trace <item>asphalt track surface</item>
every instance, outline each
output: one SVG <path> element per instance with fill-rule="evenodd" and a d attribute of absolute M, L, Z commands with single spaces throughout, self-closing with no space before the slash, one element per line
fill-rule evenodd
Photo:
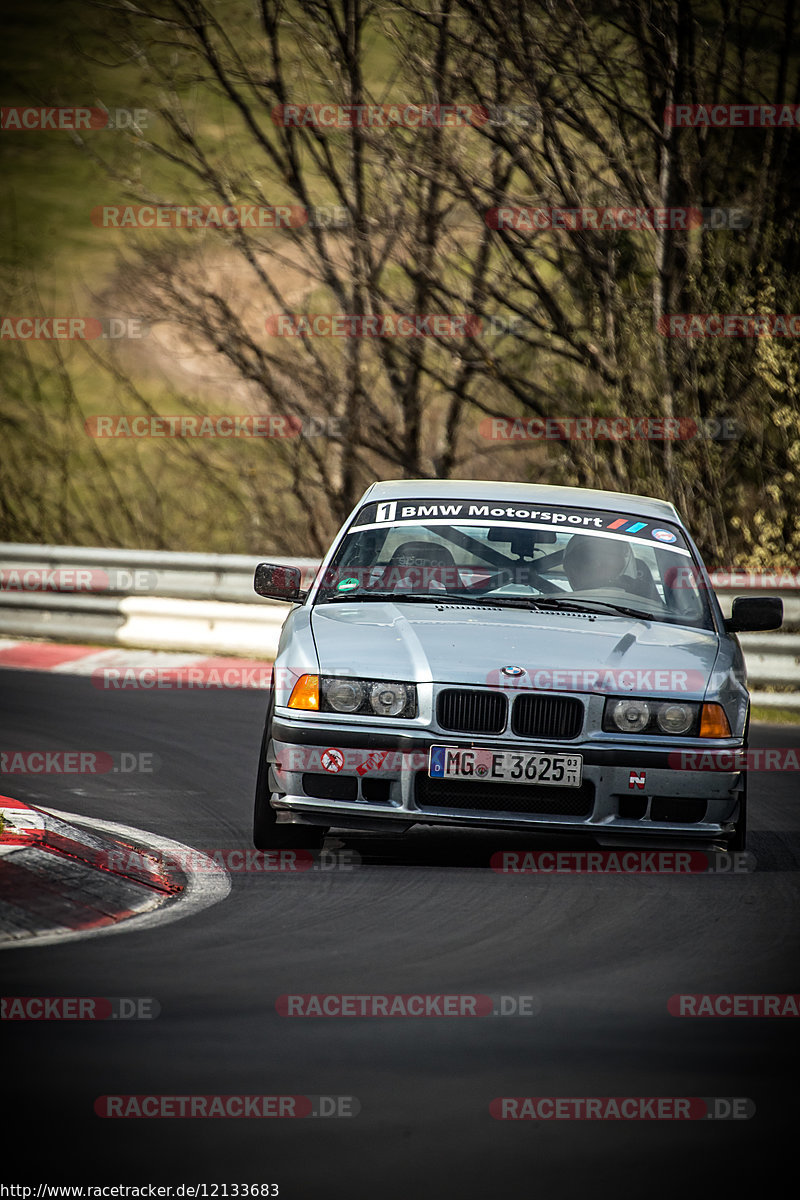
<path fill-rule="evenodd" d="M 769 771 L 751 778 L 750 843 L 758 868 L 746 875 L 504 877 L 489 869 L 489 857 L 498 849 L 531 847 L 519 836 L 416 832 L 403 840 L 348 838 L 365 860 L 356 870 L 289 874 L 234 873 L 232 892 L 221 904 L 159 929 L 1 954 L 3 996 L 154 996 L 162 1011 L 156 1021 L 4 1022 L 2 1055 L 8 1105 L 3 1123 L 4 1177 L 18 1184 L 279 1183 L 281 1197 L 541 1197 L 741 1195 L 793 1164 L 800 1106 L 796 1079 L 800 1021 L 789 1018 L 679 1019 L 668 1014 L 667 1000 L 674 993 L 798 993 L 798 886 L 800 862 L 800 775 Z M 13 749 L 123 749 L 157 754 L 160 768 L 150 776 L 3 777 L 1 789 L 24 800 L 149 830 L 204 850 L 250 846 L 252 795 L 266 694 L 256 692 L 99 692 L 86 678 L 8 671 L 0 673 L 0 744 Z M 488 1112 L 495 1096 L 748 1096 L 757 1106 L 753 1119 L 737 1122 L 497 1121 Z M 355 1095 L 362 1111 L 351 1119 L 102 1119 L 92 1110 L 96 1097 L 111 1094 Z M 419 993 L 534 995 L 542 1008 L 535 1018 L 293 1018 L 278 1016 L 274 1003 L 281 993 Z M 800 728 L 756 725 L 751 738 L 756 746 L 799 746 Z"/>

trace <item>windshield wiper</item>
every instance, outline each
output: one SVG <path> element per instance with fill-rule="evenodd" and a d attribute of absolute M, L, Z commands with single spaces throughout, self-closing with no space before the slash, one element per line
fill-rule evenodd
<path fill-rule="evenodd" d="M 563 609 L 574 611 L 592 611 L 616 613 L 650 621 L 658 619 L 654 614 L 635 608 L 608 602 L 586 599 L 564 599 L 549 597 L 537 597 L 527 602 L 531 608 L 544 610 L 549 609 L 556 610 Z"/>
<path fill-rule="evenodd" d="M 317 602 L 322 603 L 351 600 L 356 601 L 422 602 L 427 603 L 454 602 L 470 606 L 505 607 L 531 608 L 531 601 L 524 597 L 492 596 L 472 596 L 468 593 L 434 592 L 372 592 L 354 592 L 329 596 Z"/>
<path fill-rule="evenodd" d="M 656 619 L 652 613 L 622 605 L 588 599 L 582 600 L 546 596 L 526 597 L 513 597 L 505 595 L 472 596 L 468 593 L 432 592 L 393 592 L 373 591 L 355 592 L 339 593 L 320 599 L 317 603 L 343 602 L 350 601 L 361 602 L 365 601 L 435 603 L 450 602 L 476 606 L 521 608 L 530 611 L 594 611 L 625 615 L 650 621 Z"/>
<path fill-rule="evenodd" d="M 442 600 L 449 600 L 463 602 L 464 596 L 443 592 L 390 592 L 372 591 L 360 592 L 354 591 L 347 593 L 338 593 L 320 599 L 318 603 L 323 603 L 343 601 L 355 601 L 359 602 L 368 601 L 438 602 Z"/>

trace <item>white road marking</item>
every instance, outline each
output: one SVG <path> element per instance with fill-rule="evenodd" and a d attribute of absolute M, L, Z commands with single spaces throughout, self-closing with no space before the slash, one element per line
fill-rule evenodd
<path fill-rule="evenodd" d="M 95 937 L 153 929 L 195 914 L 225 899 L 231 891 L 231 881 L 228 872 L 203 853 L 182 843 L 126 825 L 48 808 L 43 810 L 60 819 L 130 840 L 144 847 L 160 851 L 165 857 L 176 856 L 187 881 L 183 892 L 178 896 L 162 902 L 159 907 L 124 919 L 113 925 L 85 930 L 71 930 L 51 932 L 22 941 L 0 944 L 0 950 L 43 946 Z"/>

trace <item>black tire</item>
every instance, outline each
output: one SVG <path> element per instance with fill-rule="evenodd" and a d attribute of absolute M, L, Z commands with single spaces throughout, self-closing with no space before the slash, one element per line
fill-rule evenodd
<path fill-rule="evenodd" d="M 728 853 L 740 853 L 746 851 L 747 829 L 747 808 L 748 774 L 747 766 L 748 758 L 750 713 L 749 704 L 744 733 L 744 743 L 745 769 L 743 773 L 743 785 L 740 797 L 739 812 L 734 833 L 728 837 L 726 849 Z"/>
<path fill-rule="evenodd" d="M 728 837 L 726 849 L 728 853 L 738 853 L 746 851 L 747 829 L 747 775 L 745 771 L 744 781 L 739 803 L 739 812 L 734 833 Z"/>
<path fill-rule="evenodd" d="M 275 794 L 270 777 L 271 769 L 266 760 L 266 754 L 271 735 L 272 713 L 275 693 L 271 693 L 260 751 L 255 796 L 253 832 L 253 841 L 256 848 L 265 851 L 276 849 L 321 849 L 328 829 L 324 826 L 307 826 L 296 824 L 278 824 L 277 815 L 271 803 L 271 796 Z"/>

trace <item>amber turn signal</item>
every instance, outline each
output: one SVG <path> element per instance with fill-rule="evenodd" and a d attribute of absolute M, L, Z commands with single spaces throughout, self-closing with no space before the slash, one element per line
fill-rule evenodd
<path fill-rule="evenodd" d="M 731 736 L 731 731 L 729 723 L 723 708 L 717 703 L 704 703 L 702 708 L 701 723 L 699 736 L 706 738 L 722 738 Z"/>
<path fill-rule="evenodd" d="M 298 680 L 294 686 L 288 704 L 288 708 L 319 711 L 319 679 L 318 675 L 304 674 Z"/>

